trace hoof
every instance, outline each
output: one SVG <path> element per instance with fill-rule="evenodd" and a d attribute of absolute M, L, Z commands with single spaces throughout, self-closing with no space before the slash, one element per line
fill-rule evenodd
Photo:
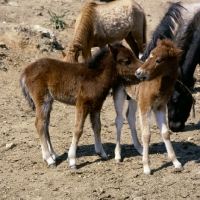
<path fill-rule="evenodd" d="M 147 172 L 144 172 L 144 174 L 148 175 L 152 175 L 151 171 Z"/>
<path fill-rule="evenodd" d="M 107 154 L 103 155 L 100 153 L 96 153 L 94 154 L 100 157 L 101 157 L 102 160 L 108 160 L 108 156 L 106 155 Z"/>
<path fill-rule="evenodd" d="M 101 157 L 101 160 L 106 160 L 104 161 L 108 160 L 108 157 Z"/>
<path fill-rule="evenodd" d="M 56 168 L 56 164 L 54 163 L 53 163 L 49 165 L 49 168 Z"/>
<path fill-rule="evenodd" d="M 179 172 L 183 171 L 184 168 L 181 166 L 174 169 L 175 172 Z"/>
<path fill-rule="evenodd" d="M 122 162 L 121 159 L 115 159 L 116 163 L 118 163 Z"/>
<path fill-rule="evenodd" d="M 76 170 L 77 168 L 76 164 L 75 166 L 70 166 L 71 169 Z"/>

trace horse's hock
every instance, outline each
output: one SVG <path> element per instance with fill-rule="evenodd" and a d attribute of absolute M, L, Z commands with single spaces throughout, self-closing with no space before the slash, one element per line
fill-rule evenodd
<path fill-rule="evenodd" d="M 39 25 L 27 25 L 19 24 L 21 25 L 3 23 L 0 27 L 0 42 L 5 44 L 8 48 L 9 47 L 24 49 L 34 51 L 39 51 L 44 52 L 44 51 L 48 52 L 52 52 L 54 50 L 59 50 L 63 49 L 61 45 L 57 40 L 54 34 L 48 29 L 44 28 Z"/>

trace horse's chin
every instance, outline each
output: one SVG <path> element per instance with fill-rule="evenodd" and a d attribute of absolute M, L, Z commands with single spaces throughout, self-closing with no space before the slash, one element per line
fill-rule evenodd
<path fill-rule="evenodd" d="M 139 77 L 139 80 L 143 82 L 148 80 L 148 78 L 146 77 Z"/>

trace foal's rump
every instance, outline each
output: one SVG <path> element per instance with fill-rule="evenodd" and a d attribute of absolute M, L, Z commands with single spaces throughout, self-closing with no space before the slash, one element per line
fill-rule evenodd
<path fill-rule="evenodd" d="M 75 105 L 77 97 L 77 94 L 80 92 L 77 90 L 81 89 L 81 83 L 84 79 L 89 78 L 87 72 L 87 78 L 85 74 L 89 69 L 85 65 L 81 64 L 74 64 L 48 58 L 44 58 L 36 61 L 28 66 L 24 71 L 21 76 L 20 81 L 23 93 L 25 97 L 33 110 L 35 108 L 33 100 L 39 98 L 45 100 L 44 98 L 49 98 L 52 100 L 54 99 L 68 104 Z"/>

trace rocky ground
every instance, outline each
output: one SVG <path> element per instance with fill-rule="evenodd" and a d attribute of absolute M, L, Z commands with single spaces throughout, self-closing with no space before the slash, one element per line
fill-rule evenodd
<path fill-rule="evenodd" d="M 50 132 L 54 148 L 61 158 L 56 169 L 51 169 L 42 161 L 40 145 L 34 124 L 34 112 L 30 109 L 21 92 L 19 85 L 19 80 L 22 70 L 30 63 L 41 57 L 49 57 L 62 59 L 61 51 L 57 50 L 62 46 L 65 50 L 68 46 L 73 34 L 74 23 L 79 12 L 87 0 L 38 0 L 34 1 L 22 0 L 11 1 L 1 0 L 0 5 L 0 155 L 0 199 L 17 199 L 21 200 L 32 199 L 74 199 L 132 199 L 136 200 L 153 199 L 200 199 L 200 137 L 198 122 L 200 118 L 199 100 L 200 78 L 199 66 L 195 73 L 197 81 L 193 94 L 196 99 L 196 118 L 189 117 L 184 131 L 172 134 L 171 139 L 176 153 L 185 169 L 180 173 L 174 172 L 173 167 L 167 156 L 165 147 L 162 141 L 155 123 L 152 123 L 152 136 L 150 150 L 151 169 L 154 173 L 150 176 L 144 175 L 141 162 L 142 158 L 135 150 L 131 140 L 130 129 L 125 119 L 123 128 L 122 139 L 122 150 L 123 162 L 117 164 L 114 159 L 115 137 L 116 130 L 114 122 L 115 114 L 112 97 L 107 98 L 102 110 L 102 140 L 105 150 L 109 156 L 108 161 L 102 161 L 98 156 L 94 155 L 94 139 L 88 119 L 77 150 L 77 156 L 78 170 L 71 170 L 66 162 L 67 154 L 71 142 L 74 120 L 74 107 L 55 102 L 51 116 Z M 153 31 L 169 6 L 164 0 L 153 1 L 147 0 L 137 0 L 145 10 L 147 17 L 148 41 Z M 50 21 L 49 9 L 58 16 L 64 14 L 63 20 L 66 24 L 65 29 L 54 29 Z M 141 132 L 137 124 L 138 135 L 141 139 Z M 182 2 L 195 2 L 193 1 L 185 0 Z"/>

